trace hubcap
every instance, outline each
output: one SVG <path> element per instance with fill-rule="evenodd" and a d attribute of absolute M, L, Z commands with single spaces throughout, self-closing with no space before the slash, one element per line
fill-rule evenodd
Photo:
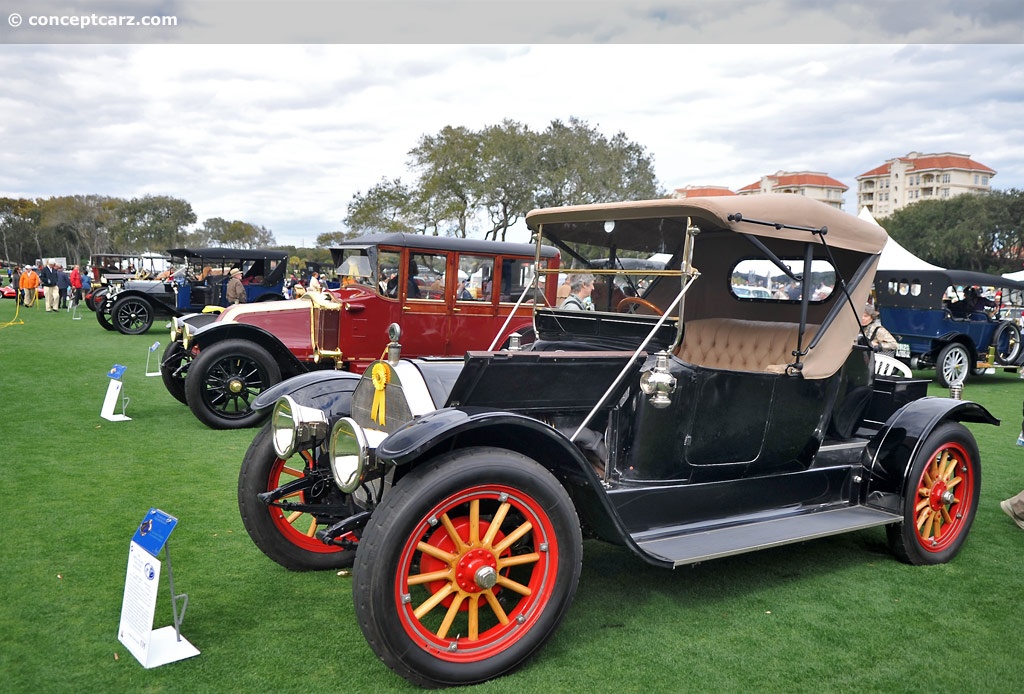
<path fill-rule="evenodd" d="M 241 393 L 245 388 L 245 382 L 238 378 L 234 378 L 229 381 L 228 386 L 229 391 L 234 394 Z"/>

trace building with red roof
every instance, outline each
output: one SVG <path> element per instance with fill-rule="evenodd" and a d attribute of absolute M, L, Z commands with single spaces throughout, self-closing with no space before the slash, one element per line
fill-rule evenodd
<path fill-rule="evenodd" d="M 730 189 L 723 186 L 700 186 L 688 185 L 674 190 L 671 196 L 673 198 L 703 197 L 714 196 L 733 196 L 737 194 Z"/>
<path fill-rule="evenodd" d="M 865 208 L 876 218 L 885 217 L 907 205 L 926 199 L 946 199 L 965 193 L 987 192 L 991 190 L 991 180 L 996 171 L 971 159 L 969 155 L 954 153 L 925 154 L 910 151 L 906 156 L 891 159 L 883 164 L 856 177 L 858 182 L 858 205 L 861 210 Z"/>
<path fill-rule="evenodd" d="M 842 209 L 844 193 L 849 189 L 846 185 L 824 173 L 807 171 L 795 172 L 779 171 L 772 175 L 762 176 L 760 180 L 739 189 L 738 194 L 743 195 L 762 193 L 787 193 L 807 196 L 830 205 L 838 209 Z"/>

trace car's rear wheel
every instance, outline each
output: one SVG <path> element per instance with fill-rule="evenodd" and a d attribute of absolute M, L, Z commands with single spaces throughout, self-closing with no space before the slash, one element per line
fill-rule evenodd
<path fill-rule="evenodd" d="M 1017 325 L 1008 321 L 1004 321 L 997 328 L 993 335 L 992 343 L 995 347 L 995 354 L 996 362 L 1001 365 L 1015 365 L 1021 354 L 1021 332 Z"/>
<path fill-rule="evenodd" d="M 904 521 L 887 527 L 888 539 L 893 552 L 902 561 L 917 565 L 941 564 L 950 561 L 962 548 L 976 513 L 981 482 L 980 457 L 975 440 L 964 426 L 955 422 L 946 422 L 939 426 L 926 438 L 914 460 L 906 483 Z"/>
<path fill-rule="evenodd" d="M 238 505 L 244 527 L 255 544 L 266 556 L 289 570 L 300 571 L 339 569 L 351 566 L 356 553 L 335 545 L 328 545 L 315 538 L 316 532 L 352 513 L 354 509 L 346 503 L 331 479 L 329 470 L 322 475 L 310 450 L 300 451 L 287 460 L 281 459 L 274 450 L 270 425 L 266 424 L 253 441 L 242 462 L 238 482 Z M 295 510 L 266 505 L 258 498 L 259 494 L 277 489 L 286 484 L 308 482 L 302 489 L 281 497 L 280 502 L 320 507 L 324 510 Z M 350 539 L 358 543 L 358 537 L 354 535 Z"/>
<path fill-rule="evenodd" d="M 136 335 L 144 333 L 151 328 L 154 318 L 153 306 L 145 299 L 135 296 L 119 297 L 114 302 L 110 311 L 111 320 L 117 330 L 126 335 Z"/>
<path fill-rule="evenodd" d="M 580 525 L 571 499 L 550 472 L 532 460 L 511 451 L 492 448 L 470 448 L 448 453 L 407 473 L 375 511 L 362 535 L 354 570 L 353 596 L 360 627 L 378 657 L 400 675 L 420 686 L 468 685 L 497 677 L 518 667 L 551 636 L 572 603 L 581 570 L 582 545 Z"/>
<path fill-rule="evenodd" d="M 969 372 L 974 368 L 968 348 L 959 342 L 952 342 L 945 345 L 939 352 L 936 363 L 938 384 L 946 388 L 952 385 L 963 384 Z"/>
<path fill-rule="evenodd" d="M 254 411 L 251 404 L 260 393 L 281 381 L 280 368 L 268 351 L 258 345 L 245 340 L 226 340 L 203 349 L 191 362 L 185 384 L 187 403 L 197 418 L 209 427 L 216 429 L 238 429 L 257 425 L 267 413 Z"/>
<path fill-rule="evenodd" d="M 166 346 L 160 365 L 160 371 L 163 383 L 170 394 L 181 403 L 187 404 L 187 397 L 185 391 L 185 376 L 182 368 L 191 358 L 180 342 L 174 341 Z"/>

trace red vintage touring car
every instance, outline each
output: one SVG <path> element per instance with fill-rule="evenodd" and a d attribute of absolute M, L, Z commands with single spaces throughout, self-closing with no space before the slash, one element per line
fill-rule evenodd
<path fill-rule="evenodd" d="M 299 299 L 255 304 L 233 305 L 218 314 L 195 314 L 175 319 L 161 369 L 166 388 L 211 428 L 241 428 L 257 424 L 266 413 L 253 410 L 252 401 L 261 393 L 285 378 L 326 369 L 338 371 L 338 380 L 350 379 L 354 388 L 356 376 L 385 351 L 388 324 L 397 323 L 402 327 L 404 353 L 411 356 L 462 355 L 468 350 L 504 347 L 513 333 L 520 333 L 523 344 L 532 341 L 532 304 L 553 305 L 556 299 L 555 279 L 534 288 L 536 270 L 557 273 L 560 257 L 556 248 L 527 244 L 395 233 L 363 236 L 331 249 L 341 288 L 309 293 Z"/>

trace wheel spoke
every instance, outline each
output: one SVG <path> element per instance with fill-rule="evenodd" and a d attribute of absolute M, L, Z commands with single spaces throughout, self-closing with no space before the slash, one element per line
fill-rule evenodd
<path fill-rule="evenodd" d="M 437 638 L 445 638 L 460 609 L 462 603 L 466 596 L 461 592 L 456 593 L 441 625 L 436 633 Z"/>
<path fill-rule="evenodd" d="M 483 593 L 484 597 L 500 624 L 505 625 L 509 624 L 509 619 L 503 608 L 492 591 L 488 590 Z"/>
<path fill-rule="evenodd" d="M 453 580 L 452 572 L 449 568 L 441 570 L 413 575 L 409 576 L 406 583 L 410 586 L 445 580 Z"/>
<path fill-rule="evenodd" d="M 523 585 L 504 576 L 499 575 L 497 579 L 497 584 L 509 589 L 524 596 L 528 596 L 532 594 L 532 590 L 528 587 Z"/>
<path fill-rule="evenodd" d="M 420 542 L 417 546 L 417 550 L 423 553 L 431 556 L 441 561 L 451 565 L 456 561 L 457 555 L 445 551 L 425 542 Z"/>
<path fill-rule="evenodd" d="M 527 521 L 522 524 L 511 533 L 504 538 L 504 540 L 494 547 L 494 551 L 499 554 L 505 551 L 511 545 L 522 537 L 532 529 L 532 524 Z"/>
<path fill-rule="evenodd" d="M 443 514 L 441 518 L 441 523 L 454 543 L 456 555 L 464 552 L 468 547 L 454 526 L 451 520 L 447 514 Z"/>
<path fill-rule="evenodd" d="M 430 597 L 417 608 L 413 612 L 416 618 L 422 620 L 424 616 L 428 614 L 435 607 L 442 602 L 455 590 L 450 582 L 448 583 Z"/>
<path fill-rule="evenodd" d="M 481 543 L 482 547 L 492 547 L 496 535 L 508 512 L 511 507 L 507 501 L 500 505 L 495 513 L 487 532 Z"/>
<path fill-rule="evenodd" d="M 541 555 L 537 553 L 532 553 L 528 554 L 517 555 L 502 559 L 497 559 L 498 569 L 501 569 L 533 563 L 540 561 Z"/>

